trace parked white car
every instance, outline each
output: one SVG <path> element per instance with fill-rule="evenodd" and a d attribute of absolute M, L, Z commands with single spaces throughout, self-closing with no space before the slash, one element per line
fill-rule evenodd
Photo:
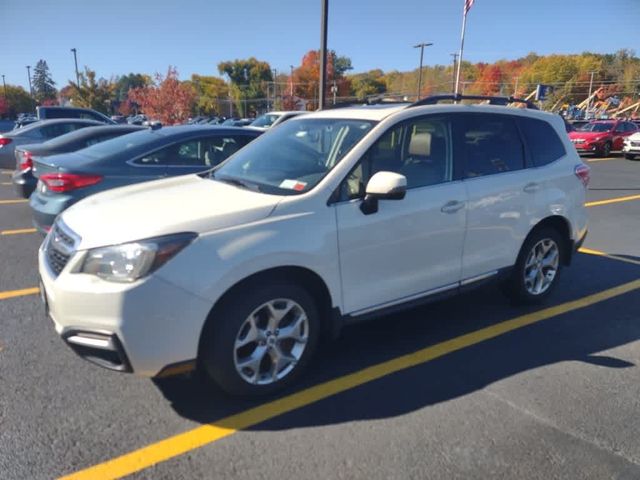
<path fill-rule="evenodd" d="M 250 395 L 272 392 L 291 383 L 310 361 L 321 335 L 333 335 L 344 325 L 459 292 L 492 279 L 500 279 L 511 297 L 524 302 L 542 301 L 558 283 L 559 273 L 585 238 L 588 224 L 584 204 L 589 173 L 567 137 L 561 117 L 530 109 L 515 109 L 493 105 L 418 105 L 385 105 L 321 111 L 290 120 L 248 145 L 207 175 L 189 175 L 112 190 L 85 199 L 63 213 L 39 249 L 39 264 L 43 296 L 58 333 L 80 356 L 109 368 L 149 376 L 162 376 L 198 365 L 228 393 Z"/>
<path fill-rule="evenodd" d="M 626 159 L 632 160 L 638 155 L 640 155 L 640 132 L 632 134 L 624 139 L 623 147 L 622 151 Z"/>
<path fill-rule="evenodd" d="M 306 111 L 272 111 L 264 114 L 255 119 L 249 126 L 263 130 L 263 131 L 274 127 L 294 117 L 307 113 Z"/>

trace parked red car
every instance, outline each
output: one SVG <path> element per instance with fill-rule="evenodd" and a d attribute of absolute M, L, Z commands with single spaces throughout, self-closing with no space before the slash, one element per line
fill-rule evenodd
<path fill-rule="evenodd" d="M 638 126 L 631 122 L 620 120 L 602 120 L 591 122 L 574 131 L 569 132 L 569 137 L 579 153 L 593 153 L 600 156 L 608 156 L 612 150 L 622 150 L 624 138 L 638 131 Z"/>

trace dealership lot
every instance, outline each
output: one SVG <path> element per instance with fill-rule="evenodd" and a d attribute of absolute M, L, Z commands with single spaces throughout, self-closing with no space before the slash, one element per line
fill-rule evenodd
<path fill-rule="evenodd" d="M 564 275 L 549 305 L 533 308 L 511 307 L 495 286 L 488 286 L 460 297 L 346 329 L 338 341 L 325 346 L 300 385 L 278 397 L 254 401 L 232 399 L 192 378 L 178 377 L 156 382 L 103 370 L 78 359 L 57 337 L 34 291 L 37 284 L 36 251 L 41 238 L 32 231 L 28 203 L 17 202 L 6 171 L 0 173 L 0 369 L 0 478 L 48 478 L 73 474 L 80 478 L 119 477 L 133 473 L 133 478 L 418 478 L 466 477 L 539 478 L 637 478 L 640 474 L 638 363 L 640 354 L 640 163 L 616 157 L 588 160 L 593 172 L 589 193 L 590 232 L 583 251 Z"/>

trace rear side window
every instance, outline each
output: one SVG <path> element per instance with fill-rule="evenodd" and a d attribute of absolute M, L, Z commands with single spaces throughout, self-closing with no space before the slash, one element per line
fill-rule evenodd
<path fill-rule="evenodd" d="M 557 160 L 566 154 L 565 149 L 554 128 L 546 122 L 541 120 L 530 118 L 521 118 L 520 123 L 531 157 L 533 164 L 538 167 L 546 165 Z"/>
<path fill-rule="evenodd" d="M 524 148 L 514 118 L 510 116 L 489 114 L 469 114 L 463 116 L 461 124 L 461 137 L 465 163 L 464 178 L 472 178 L 524 169 Z"/>
<path fill-rule="evenodd" d="M 54 138 L 64 134 L 69 133 L 83 127 L 88 126 L 84 124 L 66 123 L 58 123 L 56 124 L 48 125 L 41 127 L 41 132 L 44 138 Z"/>

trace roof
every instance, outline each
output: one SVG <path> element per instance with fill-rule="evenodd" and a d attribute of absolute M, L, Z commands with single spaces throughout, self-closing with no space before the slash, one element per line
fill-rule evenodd
<path fill-rule="evenodd" d="M 379 121 L 390 115 L 406 108 L 409 104 L 378 104 L 376 105 L 367 105 L 330 109 L 314 112 L 309 112 L 304 118 L 340 118 Z"/>
<path fill-rule="evenodd" d="M 228 125 L 203 125 L 195 124 L 193 125 L 186 125 L 166 126 L 153 130 L 153 132 L 163 136 L 178 134 L 183 134 L 193 132 L 208 132 L 213 133 L 223 131 L 231 133 L 244 133 L 249 132 L 254 133 L 258 130 L 240 127 L 236 127 Z"/>

